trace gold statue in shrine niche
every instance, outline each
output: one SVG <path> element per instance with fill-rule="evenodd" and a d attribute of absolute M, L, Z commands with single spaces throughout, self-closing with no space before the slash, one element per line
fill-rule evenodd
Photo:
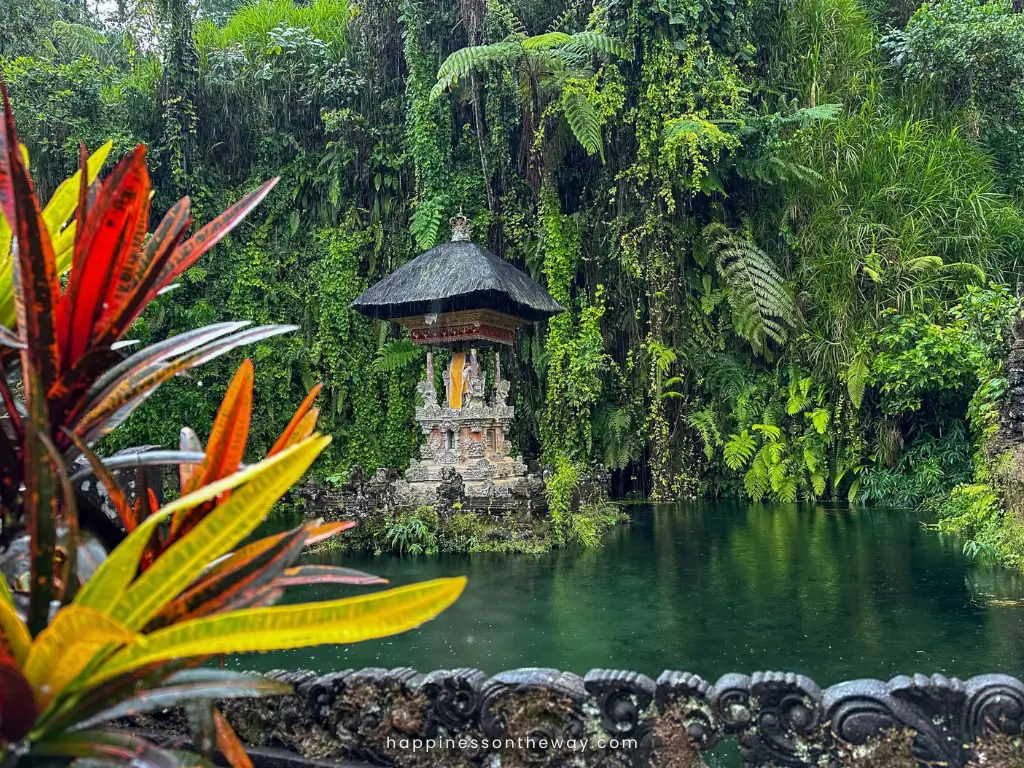
<path fill-rule="evenodd" d="M 465 352 L 455 352 L 452 356 L 451 362 L 445 378 L 447 395 L 447 404 L 449 408 L 456 409 L 462 408 L 466 374 L 468 370 L 465 364 Z"/>
<path fill-rule="evenodd" d="M 484 397 L 484 385 L 476 348 L 470 350 L 470 358 L 467 362 L 465 352 L 454 352 L 449 367 L 444 376 L 446 387 L 447 408 L 459 410 L 469 405 L 483 405 Z"/>

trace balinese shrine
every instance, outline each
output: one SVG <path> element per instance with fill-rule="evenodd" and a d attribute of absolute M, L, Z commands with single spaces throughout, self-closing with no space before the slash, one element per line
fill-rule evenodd
<path fill-rule="evenodd" d="M 521 456 L 512 457 L 506 436 L 515 411 L 508 401 L 510 383 L 501 376 L 501 350 L 512 347 L 518 327 L 553 316 L 563 309 L 542 287 L 527 275 L 469 239 L 469 222 L 461 213 L 452 219 L 452 240 L 427 251 L 362 293 L 353 303 L 353 308 L 369 317 L 396 322 L 409 330 L 413 342 L 427 348 L 426 378 L 417 385 L 423 402 L 416 409 L 416 417 L 426 441 L 420 448 L 420 459 L 413 461 L 404 476 L 412 502 L 431 503 L 444 476 L 451 479 L 453 470 L 463 478 L 465 498 L 476 507 L 499 508 L 533 493 L 539 482 L 529 474 Z M 450 361 L 442 374 L 445 390 L 440 403 L 435 383 L 434 349 L 450 349 Z M 487 348 L 493 352 L 493 375 L 489 393 L 478 353 Z"/>

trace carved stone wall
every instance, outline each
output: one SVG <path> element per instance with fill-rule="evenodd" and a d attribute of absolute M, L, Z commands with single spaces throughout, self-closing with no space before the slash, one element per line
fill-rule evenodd
<path fill-rule="evenodd" d="M 355 760 L 395 768 L 546 765 L 613 768 L 696 768 L 702 765 L 701 753 L 731 741 L 745 768 L 766 766 L 895 768 L 924 766 L 1020 768 L 1024 763 L 1020 741 L 1024 710 L 1024 683 L 1003 674 L 982 675 L 965 681 L 940 675 L 843 682 L 823 690 L 807 677 L 790 673 L 728 674 L 711 683 L 687 672 L 665 671 L 657 680 L 629 671 L 593 670 L 583 677 L 550 669 L 518 669 L 489 677 L 479 670 L 465 668 L 421 674 L 407 667 L 389 670 L 375 668 L 317 676 L 308 672 L 270 673 L 295 685 L 295 695 L 266 699 L 223 702 L 223 711 L 249 746 L 287 748 L 310 759 Z M 170 712 L 161 718 L 137 718 L 136 727 L 172 731 L 181 727 L 181 718 Z"/>

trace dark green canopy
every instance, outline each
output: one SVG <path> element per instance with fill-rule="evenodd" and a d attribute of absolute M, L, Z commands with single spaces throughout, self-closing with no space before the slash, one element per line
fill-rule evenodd
<path fill-rule="evenodd" d="M 527 275 L 483 248 L 467 240 L 454 240 L 438 246 L 420 255 L 362 293 L 350 306 L 369 317 L 389 320 L 420 315 L 437 314 L 466 310 L 490 309 L 532 322 L 544 319 L 563 311 L 562 307 L 538 284 Z"/>

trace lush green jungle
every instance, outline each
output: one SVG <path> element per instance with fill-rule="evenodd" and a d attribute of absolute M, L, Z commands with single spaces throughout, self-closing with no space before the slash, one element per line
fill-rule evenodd
<path fill-rule="evenodd" d="M 929 509 L 942 528 L 965 534 L 971 550 L 1024 566 L 1024 532 L 1007 485 L 1017 473 L 1014 452 L 992 449 L 1007 384 L 1006 363 L 1024 252 L 1024 12 L 1009 1 L 944 0 L 922 4 L 892 0 L 269 0 L 246 4 L 233 0 L 7 0 L 0 11 L 0 61 L 42 200 L 77 167 L 80 140 L 91 150 L 112 139 L 116 158 L 141 141 L 148 145 L 156 216 L 182 195 L 190 196 L 200 224 L 270 176 L 282 182 L 235 236 L 183 275 L 179 290 L 156 299 L 131 334 L 145 343 L 221 319 L 296 323 L 300 331 L 255 345 L 256 405 L 248 450 L 262 456 L 312 383 L 325 382 L 320 427 L 336 439 L 313 468 L 321 484 L 340 484 L 351 467 L 405 466 L 421 440 L 412 417 L 424 356 L 398 330 L 356 315 L 348 305 L 365 287 L 448 236 L 447 219 L 461 207 L 472 220 L 474 238 L 540 281 L 568 311 L 520 334 L 508 368 L 517 412 L 513 438 L 519 451 L 554 469 L 549 489 L 553 525 L 563 541 L 584 538 L 569 500 L 575 480 L 599 463 L 611 471 L 614 496 L 668 500 L 690 495 L 849 502 Z M 231 356 L 165 386 L 102 447 L 176 444 L 181 423 L 206 434 L 238 360 Z"/>

